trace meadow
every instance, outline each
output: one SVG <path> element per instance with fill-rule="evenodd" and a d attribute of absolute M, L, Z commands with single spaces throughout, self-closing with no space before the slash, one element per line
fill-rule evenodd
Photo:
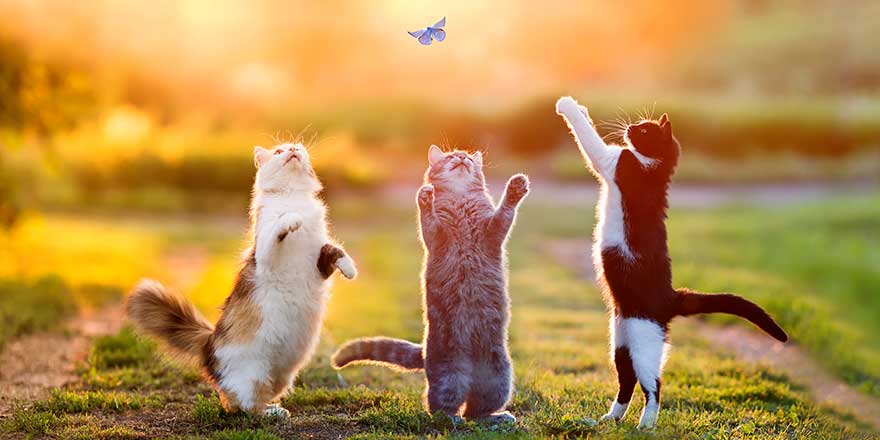
<path fill-rule="evenodd" d="M 4 435 L 69 438 L 273 438 L 294 436 L 376 438 L 448 437 L 453 438 L 609 437 L 616 438 L 876 438 L 877 433 L 847 414 L 845 409 L 818 404 L 801 385 L 771 367 L 744 363 L 699 335 L 695 321 L 683 319 L 672 324 L 673 351 L 664 376 L 664 401 L 659 425 L 653 434 L 636 431 L 639 395 L 623 423 L 593 426 L 583 419 L 603 415 L 617 388 L 607 351 L 607 314 L 594 283 L 560 262 L 549 243 L 588 239 L 592 226 L 592 205 L 560 206 L 541 199 L 526 200 L 509 245 L 513 315 L 510 338 L 516 371 L 516 395 L 510 409 L 521 420 L 515 429 L 497 431 L 472 423 L 454 428 L 445 418 L 426 415 L 420 406 L 421 375 L 395 373 L 376 367 L 350 368 L 338 374 L 329 367 L 328 357 L 339 343 L 354 337 L 383 334 L 417 340 L 422 336 L 418 276 L 422 256 L 415 229 L 415 207 L 391 201 L 369 202 L 363 196 L 339 195 L 329 201 L 335 232 L 358 262 L 361 276 L 352 283 L 337 279 L 318 354 L 282 403 L 294 416 L 284 423 L 222 413 L 216 393 L 201 381 L 197 372 L 162 358 L 153 343 L 137 338 L 129 329 L 95 340 L 87 359 L 78 366 L 79 380 L 35 402 L 23 402 L 3 423 Z M 670 235 L 676 284 L 708 290 L 739 292 L 767 307 L 798 344 L 827 369 L 870 395 L 880 395 L 880 346 L 870 336 L 877 333 L 878 302 L 866 298 L 879 283 L 880 199 L 874 194 L 775 207 L 735 206 L 672 209 Z M 181 289 L 212 319 L 231 285 L 245 222 L 243 216 L 108 216 L 96 214 L 52 213 L 28 216 L 9 233 L 10 251 L 0 255 L 0 276 L 35 290 L 68 289 L 72 295 L 45 295 L 51 306 L 0 295 L 0 309 L 12 316 L 34 316 L 11 337 L 58 326 L 50 324 L 80 308 L 112 303 L 140 276 L 149 275 Z M 742 322 L 712 318 L 711 324 L 749 326 Z"/>

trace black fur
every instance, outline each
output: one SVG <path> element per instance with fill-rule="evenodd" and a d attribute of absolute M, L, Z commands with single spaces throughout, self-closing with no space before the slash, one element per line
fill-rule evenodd
<path fill-rule="evenodd" d="M 612 326 L 615 364 L 618 374 L 619 390 L 616 403 L 602 419 L 620 419 L 627 411 L 636 381 L 641 384 L 646 401 L 639 427 L 653 427 L 657 420 L 660 402 L 660 379 L 669 323 L 674 317 L 703 313 L 727 313 L 746 318 L 780 341 L 787 341 L 787 335 L 760 306 L 732 294 L 706 295 L 672 287 L 671 261 L 668 250 L 666 225 L 668 188 L 679 157 L 680 147 L 672 132 L 672 127 L 666 113 L 657 121 L 644 121 L 627 127 L 625 136 L 628 146 L 607 146 L 592 126 L 587 109 L 568 96 L 557 100 L 557 113 L 563 116 L 572 131 L 584 157 L 603 185 L 600 203 L 600 223 L 597 228 L 598 259 L 594 261 L 600 283 L 609 305 L 613 310 Z"/>
<path fill-rule="evenodd" d="M 670 181 L 678 161 L 680 146 L 671 131 L 671 125 L 664 116 L 663 122 L 648 121 L 628 127 L 627 136 L 637 152 L 655 161 L 651 166 L 643 165 L 632 150 L 624 149 L 619 156 L 614 180 L 621 194 L 626 240 L 633 257 L 628 259 L 618 248 L 602 249 L 602 262 L 605 288 L 612 298 L 616 314 L 625 318 L 644 318 L 652 320 L 665 328 L 674 317 L 705 313 L 727 313 L 747 319 L 778 340 L 785 342 L 788 338 L 786 334 L 762 308 L 751 302 L 733 294 L 706 295 L 672 287 L 671 261 L 668 250 L 665 221 L 667 217 L 667 195 Z"/>
<path fill-rule="evenodd" d="M 616 369 L 618 374 L 619 390 L 617 398 L 617 402 L 623 404 L 630 403 L 637 379 L 628 347 L 620 347 L 615 351 L 614 360 Z"/>

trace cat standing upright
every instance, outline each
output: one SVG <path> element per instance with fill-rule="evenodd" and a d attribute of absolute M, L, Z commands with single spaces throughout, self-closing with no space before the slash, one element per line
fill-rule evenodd
<path fill-rule="evenodd" d="M 761 307 L 743 298 L 730 294 L 706 294 L 673 288 L 665 225 L 668 187 L 679 157 L 680 147 L 672 132 L 671 123 L 665 113 L 658 121 L 646 120 L 628 126 L 625 133 L 626 147 L 605 144 L 592 125 L 587 109 L 568 96 L 557 100 L 556 110 L 565 120 L 572 131 L 583 156 L 602 185 L 597 210 L 598 220 L 594 235 L 593 261 L 598 279 L 612 312 L 610 328 L 613 357 L 618 376 L 619 388 L 617 399 L 603 419 L 619 420 L 625 415 L 637 380 L 645 395 L 645 405 L 639 424 L 643 428 L 653 427 L 657 419 L 660 401 L 661 372 L 668 348 L 667 342 L 668 324 L 674 317 L 705 313 L 727 313 L 747 319 L 778 340 L 785 342 L 788 336 Z"/>
<path fill-rule="evenodd" d="M 421 232 L 425 253 L 423 276 L 423 300 L 424 340 L 421 345 L 402 340 L 383 337 L 366 338 L 348 342 L 339 349 L 332 359 L 333 366 L 338 369 L 353 363 L 378 364 L 401 370 L 426 370 L 425 408 L 432 413 L 440 411 L 454 418 L 483 419 L 493 422 L 515 422 L 515 417 L 504 411 L 511 397 L 513 372 L 507 344 L 509 309 L 506 260 L 504 245 L 514 221 L 518 205 L 528 191 L 528 179 L 522 173 L 511 177 L 500 203 L 495 207 L 485 185 L 480 152 L 471 155 L 458 151 L 446 154 L 433 145 L 428 152 L 429 167 L 417 198 Z"/>
<path fill-rule="evenodd" d="M 177 353 L 198 360 L 217 389 L 226 410 L 285 416 L 290 414 L 278 405 L 268 405 L 291 385 L 297 373 L 312 356 L 319 336 L 330 286 L 329 276 L 338 268 L 347 279 L 355 278 L 356 270 L 352 259 L 329 239 L 324 204 L 316 197 L 321 185 L 311 166 L 308 153 L 302 145 L 282 144 L 270 150 L 255 146 L 254 158 L 257 169 L 250 212 L 253 242 L 246 252 L 232 292 L 226 300 L 215 328 L 187 300 L 168 291 L 156 281 L 143 280 L 134 289 L 127 301 L 127 314 L 140 331 L 159 339 Z"/>

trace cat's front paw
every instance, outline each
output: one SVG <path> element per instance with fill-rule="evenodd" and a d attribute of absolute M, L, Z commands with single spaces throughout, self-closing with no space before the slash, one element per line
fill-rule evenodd
<path fill-rule="evenodd" d="M 431 206 L 433 202 L 434 196 L 434 189 L 433 185 L 429 184 L 425 184 L 420 188 L 417 199 L 420 207 L 424 207 L 426 208 Z"/>
<path fill-rule="evenodd" d="M 345 255 L 340 258 L 336 260 L 335 265 L 340 271 L 345 278 L 350 279 L 354 279 L 357 275 L 357 270 L 353 261 L 349 255 Z"/>
<path fill-rule="evenodd" d="M 581 113 L 589 120 L 590 118 L 587 108 L 578 104 L 578 102 L 569 96 L 558 98 L 556 105 L 556 110 L 557 114 L 570 117 Z"/>
<path fill-rule="evenodd" d="M 277 234 L 278 241 L 281 241 L 285 239 L 289 233 L 293 233 L 300 229 L 303 223 L 300 215 L 292 213 L 285 213 L 279 218 L 279 222 Z"/>
<path fill-rule="evenodd" d="M 527 176 L 523 174 L 518 174 L 511 177 L 507 185 L 506 198 L 509 203 L 518 203 L 529 191 L 529 181 Z"/>

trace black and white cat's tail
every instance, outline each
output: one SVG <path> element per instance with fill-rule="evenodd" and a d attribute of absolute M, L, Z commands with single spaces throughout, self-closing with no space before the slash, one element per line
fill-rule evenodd
<path fill-rule="evenodd" d="M 736 295 L 727 293 L 715 294 L 709 294 L 692 291 L 688 289 L 675 289 L 678 295 L 678 315 L 683 316 L 706 313 L 722 313 L 734 315 L 748 320 L 779 341 L 786 342 L 789 338 L 785 332 L 764 309 L 754 303 Z"/>
<path fill-rule="evenodd" d="M 424 360 L 421 345 L 404 340 L 384 337 L 359 338 L 348 342 L 338 349 L 331 359 L 331 365 L 336 369 L 340 369 L 350 364 L 370 364 L 383 366 L 401 371 L 416 371 L 424 369 Z"/>

